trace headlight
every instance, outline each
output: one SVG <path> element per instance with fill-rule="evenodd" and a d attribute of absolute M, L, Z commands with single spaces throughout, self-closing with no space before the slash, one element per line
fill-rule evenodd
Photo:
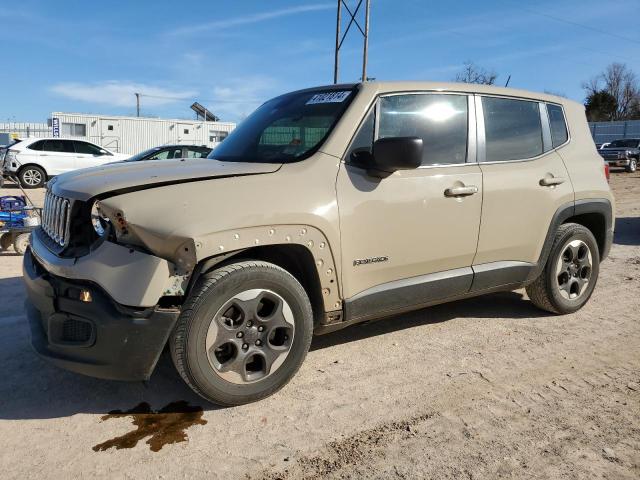
<path fill-rule="evenodd" d="M 95 231 L 100 237 L 104 236 L 107 230 L 110 221 L 108 217 L 103 214 L 100 209 L 100 204 L 97 200 L 92 206 L 91 215 L 91 220 L 93 227 Z"/>

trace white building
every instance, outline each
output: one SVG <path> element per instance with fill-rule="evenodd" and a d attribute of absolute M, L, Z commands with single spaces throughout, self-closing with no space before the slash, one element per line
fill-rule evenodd
<path fill-rule="evenodd" d="M 193 144 L 214 147 L 222 140 L 236 127 L 235 123 L 197 120 L 167 119 L 139 117 L 94 115 L 75 113 L 53 112 L 50 120 L 51 136 L 80 138 L 87 140 L 115 152 L 135 154 L 149 148 L 169 144 Z"/>

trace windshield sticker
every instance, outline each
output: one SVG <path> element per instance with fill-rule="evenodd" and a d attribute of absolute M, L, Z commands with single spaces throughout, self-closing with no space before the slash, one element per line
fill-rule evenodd
<path fill-rule="evenodd" d="M 351 91 L 335 91 L 329 92 L 316 94 L 309 100 L 305 103 L 308 105 L 314 104 L 335 103 L 340 103 L 344 101 L 350 95 Z"/>

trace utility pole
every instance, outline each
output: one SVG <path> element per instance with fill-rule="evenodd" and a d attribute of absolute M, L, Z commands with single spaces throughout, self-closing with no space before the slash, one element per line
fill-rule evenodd
<path fill-rule="evenodd" d="M 140 117 L 140 93 L 135 93 L 136 99 L 136 116 L 139 117 Z"/>
<path fill-rule="evenodd" d="M 338 0 L 337 11 L 335 47 L 334 66 L 334 84 L 337 84 L 339 80 L 339 52 L 346 37 L 354 23 L 362 35 L 364 40 L 363 51 L 362 78 L 363 83 L 367 81 L 368 47 L 370 9 L 370 0 L 359 0 L 354 11 L 350 9 L 345 0 Z M 342 12 L 342 6 L 346 11 L 350 19 L 348 24 L 343 34 L 341 36 Z M 356 18 L 364 1 L 365 2 L 364 21 L 364 30 Z"/>
<path fill-rule="evenodd" d="M 370 0 L 366 0 L 365 19 L 364 45 L 363 48 L 363 66 L 362 81 L 365 82 L 367 81 L 367 74 L 368 52 L 368 46 L 369 26 Z"/>

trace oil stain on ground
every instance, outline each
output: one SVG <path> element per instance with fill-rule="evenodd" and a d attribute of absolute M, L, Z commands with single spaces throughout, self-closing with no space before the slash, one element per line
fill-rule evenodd
<path fill-rule="evenodd" d="M 186 429 L 195 425 L 204 425 L 208 422 L 202 418 L 204 410 L 198 406 L 190 406 L 186 401 L 172 402 L 158 411 L 153 411 L 148 403 L 144 402 L 125 412 L 119 410 L 113 411 L 101 418 L 102 421 L 117 418 L 131 417 L 133 425 L 138 428 L 123 435 L 104 442 L 93 447 L 94 451 L 104 451 L 110 448 L 122 449 L 135 447 L 137 443 L 145 438 L 150 437 L 146 442 L 152 451 L 156 452 L 166 445 L 187 441 Z"/>

